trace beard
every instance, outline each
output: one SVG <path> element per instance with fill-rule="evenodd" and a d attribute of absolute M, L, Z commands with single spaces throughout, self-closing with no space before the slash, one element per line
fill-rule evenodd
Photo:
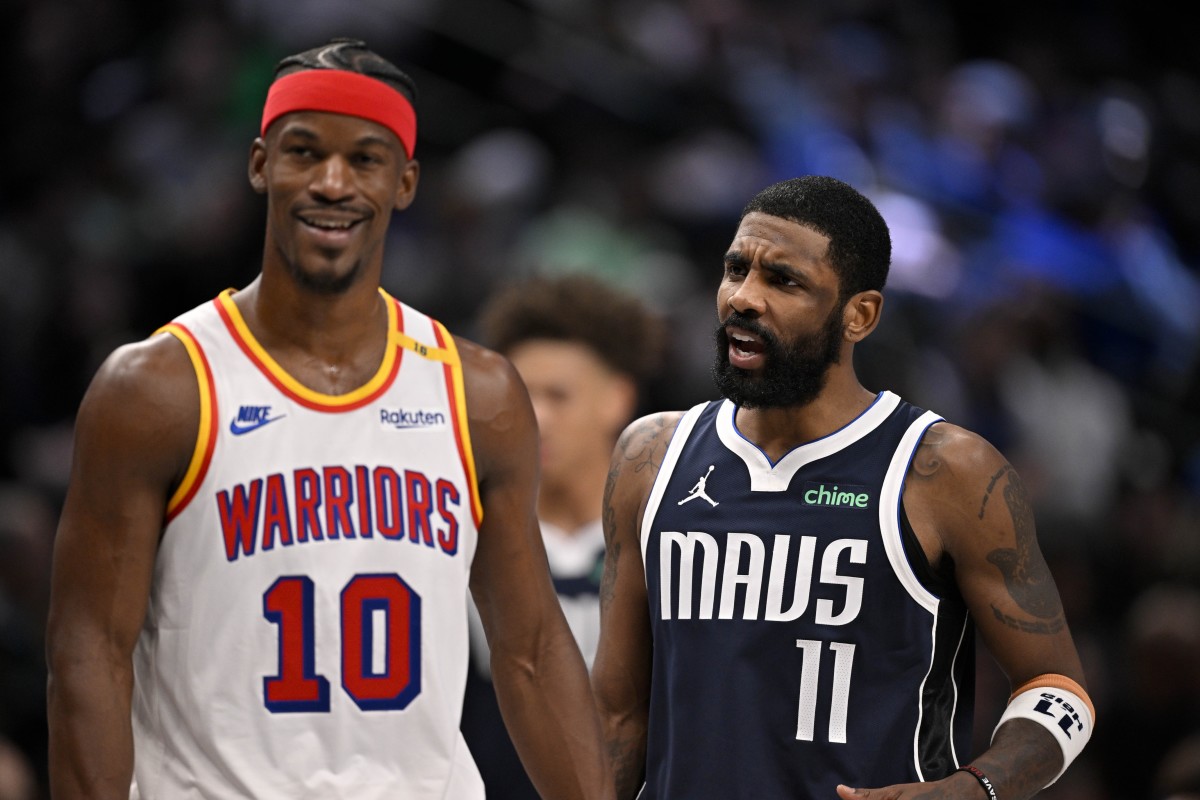
<path fill-rule="evenodd" d="M 311 272 L 290 261 L 285 262 L 292 278 L 303 288 L 315 294 L 327 296 L 339 295 L 345 292 L 359 280 L 363 272 L 363 261 L 358 260 L 349 271 L 339 274 L 332 272 Z"/>
<path fill-rule="evenodd" d="M 814 334 L 785 345 L 753 318 L 734 312 L 715 330 L 716 358 L 711 371 L 720 393 L 739 407 L 753 409 L 803 406 L 814 400 L 824 387 L 830 367 L 840 361 L 842 331 L 842 306 L 834 308 L 820 329 Z M 729 339 L 725 329 L 730 324 L 762 337 L 765 361 L 761 370 L 754 372 L 733 367 L 728 357 Z"/>

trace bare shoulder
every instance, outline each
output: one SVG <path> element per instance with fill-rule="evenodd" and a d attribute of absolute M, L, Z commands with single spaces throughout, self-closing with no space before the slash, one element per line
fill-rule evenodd
<path fill-rule="evenodd" d="M 536 465 L 537 426 L 527 389 L 512 364 L 501 354 L 461 337 L 454 336 L 462 366 L 467 414 L 473 451 L 481 483 L 486 483 L 513 469 L 523 471 L 523 462 L 530 461 Z"/>
<path fill-rule="evenodd" d="M 143 340 L 123 345 L 114 350 L 101 365 L 89 387 L 84 402 L 112 403 L 115 407 L 111 410 L 119 411 L 124 404 L 144 405 L 149 404 L 173 406 L 198 393 L 196 374 L 184 345 L 173 335 L 160 333 Z"/>
<path fill-rule="evenodd" d="M 916 451 L 910 471 L 910 477 L 935 482 L 944 489 L 950 490 L 957 481 L 973 482 L 981 472 L 993 471 L 1006 463 L 1005 459 L 993 445 L 981 436 L 960 426 L 943 421 L 935 424 L 927 431 Z"/>
<path fill-rule="evenodd" d="M 474 419 L 483 419 L 509 410 L 513 398 L 525 394 L 524 386 L 514 367 L 503 355 L 470 340 L 455 335 L 454 339 L 462 366 L 469 415 Z"/>
<path fill-rule="evenodd" d="M 667 411 L 650 414 L 635 420 L 627 426 L 620 436 L 614 449 L 605 488 L 603 517 L 606 534 L 610 539 L 626 529 L 636 530 L 636 520 L 642 512 L 651 487 L 662 466 L 665 452 L 684 412 Z"/>
<path fill-rule="evenodd" d="M 933 533 L 937 538 L 932 544 L 931 560 L 936 560 L 939 551 L 948 551 L 961 566 L 972 553 L 984 559 L 993 558 L 997 548 L 1035 548 L 1034 515 L 1030 499 L 1017 471 L 993 445 L 980 435 L 953 424 L 942 422 L 930 427 L 914 455 L 905 483 L 905 509 L 919 535 Z M 922 538 L 927 550 L 931 550 L 931 540 Z"/>
<path fill-rule="evenodd" d="M 667 449 L 678 424 L 684 415 L 683 411 L 666 411 L 649 414 L 633 421 L 625 429 L 619 438 L 614 453 L 613 468 L 647 477 L 652 481 L 660 469 Z"/>
<path fill-rule="evenodd" d="M 147 469 L 157 465 L 172 472 L 182 472 L 193 449 L 198 428 L 200 403 L 198 379 L 190 358 L 182 343 L 172 335 L 158 334 L 141 341 L 120 346 L 108 356 L 95 375 L 81 403 L 77 420 L 77 438 L 79 446 L 88 450 L 146 460 Z"/>

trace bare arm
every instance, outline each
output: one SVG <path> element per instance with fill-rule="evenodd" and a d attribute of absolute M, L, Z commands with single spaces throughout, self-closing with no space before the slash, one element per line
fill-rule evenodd
<path fill-rule="evenodd" d="M 1015 688 L 1044 673 L 1058 673 L 1086 686 L 1081 663 L 1067 624 L 1057 587 L 1037 543 L 1031 501 L 1015 470 L 985 439 L 956 426 L 941 422 L 927 433 L 914 458 L 905 485 L 904 506 L 932 564 L 952 559 L 956 582 L 986 646 Z M 1062 753 L 1051 732 L 1030 721 L 1016 718 L 1002 725 L 989 748 L 970 762 L 989 776 L 999 797 L 1016 800 L 1032 797 L 1056 776 L 1062 765 Z M 982 798 L 984 790 L 971 775 L 957 773 L 940 782 L 914 785 L 894 798 Z"/>
<path fill-rule="evenodd" d="M 593 688 L 613 767 L 618 798 L 634 798 L 644 780 L 651 673 L 652 645 L 644 569 L 640 546 L 640 519 L 671 436 L 681 416 L 678 412 L 650 415 L 631 424 L 621 436 L 614 451 L 605 491 L 603 518 L 606 547 L 605 565 L 601 589 L 601 635 L 592 675 Z"/>
<path fill-rule="evenodd" d="M 165 335 L 117 350 L 101 368 L 83 400 L 77 417 L 71 477 L 55 541 L 47 638 L 50 784 L 55 800 L 74 798 L 127 798 L 134 764 L 130 711 L 133 677 L 131 655 L 143 622 L 156 552 L 169 491 L 186 467 L 196 435 L 199 404 L 196 379 L 181 343 Z"/>
<path fill-rule="evenodd" d="M 565 619 L 553 587 L 536 516 L 536 492 L 539 468 L 536 420 L 526 390 L 507 360 L 468 342 L 460 341 L 472 442 L 476 460 L 484 517 L 472 570 L 471 589 L 488 639 L 496 697 L 520 758 L 541 796 L 551 798 L 611 798 L 612 782 L 604 754 L 598 721 L 589 689 L 586 666 Z"/>

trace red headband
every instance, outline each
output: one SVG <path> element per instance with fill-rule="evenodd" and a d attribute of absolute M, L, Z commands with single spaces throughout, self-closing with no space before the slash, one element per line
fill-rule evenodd
<path fill-rule="evenodd" d="M 413 155 L 416 139 L 416 115 L 410 101 L 401 93 L 381 81 L 358 73 L 332 69 L 311 69 L 290 74 L 278 79 L 270 87 L 262 116 L 261 133 L 264 137 L 270 125 L 282 115 L 297 111 L 321 111 L 359 117 L 385 126 L 399 138 L 409 158 Z"/>

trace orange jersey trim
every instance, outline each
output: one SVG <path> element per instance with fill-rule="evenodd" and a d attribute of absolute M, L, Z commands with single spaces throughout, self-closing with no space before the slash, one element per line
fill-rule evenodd
<path fill-rule="evenodd" d="M 197 377 L 200 400 L 200 416 L 196 441 L 191 458 L 183 478 L 167 503 L 166 519 L 168 523 L 186 507 L 196 493 L 211 463 L 216 441 L 217 429 L 215 422 L 219 415 L 216 394 L 210 366 L 202 349 L 192 333 L 183 324 L 169 323 L 155 332 L 163 332 L 173 335 L 184 345 Z"/>
<path fill-rule="evenodd" d="M 432 320 L 439 346 L 448 357 L 443 359 L 446 383 L 454 425 L 456 443 L 469 485 L 472 512 L 477 530 L 482 525 L 483 515 L 482 501 L 479 494 L 477 474 L 471 444 L 466 403 L 462 364 L 452 336 L 438 320 Z"/>
<path fill-rule="evenodd" d="M 318 411 L 339 412 L 361 408 L 381 396 L 393 381 L 400 368 L 402 350 L 395 346 L 386 346 L 382 363 L 373 377 L 361 387 L 342 395 L 330 395 L 310 389 L 299 382 L 283 369 L 260 344 L 249 329 L 232 298 L 233 291 L 227 288 L 213 301 L 230 334 L 243 352 L 280 391 L 305 407 Z M 402 311 L 398 302 L 380 290 L 385 301 L 388 315 L 389 345 L 398 343 L 398 337 L 409 338 L 403 332 Z"/>
<path fill-rule="evenodd" d="M 1053 673 L 1046 673 L 1035 677 L 1017 687 L 1010 695 L 1009 702 L 1019 695 L 1027 691 L 1041 687 L 1055 688 L 1071 692 L 1078 696 L 1087 706 L 1094 724 L 1096 716 L 1094 706 L 1086 690 L 1078 683 L 1065 675 Z"/>

